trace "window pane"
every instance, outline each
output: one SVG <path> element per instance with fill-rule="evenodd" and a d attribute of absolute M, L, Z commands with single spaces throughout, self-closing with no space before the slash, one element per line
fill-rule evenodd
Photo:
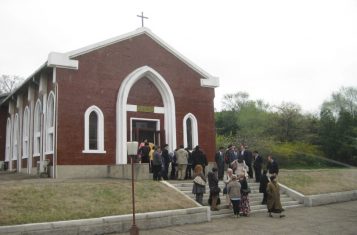
<path fill-rule="evenodd" d="M 187 145 L 188 149 L 193 149 L 192 136 L 192 125 L 191 120 L 189 117 L 186 121 L 187 138 Z"/>
<path fill-rule="evenodd" d="M 93 150 L 97 150 L 98 148 L 98 117 L 96 112 L 91 112 L 91 113 L 89 117 L 89 149 Z"/>

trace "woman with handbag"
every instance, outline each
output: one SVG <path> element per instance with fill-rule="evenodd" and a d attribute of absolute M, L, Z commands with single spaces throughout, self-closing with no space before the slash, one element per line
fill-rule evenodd
<path fill-rule="evenodd" d="M 234 216 L 239 217 L 240 205 L 241 191 L 240 193 L 241 186 L 239 182 L 237 181 L 237 177 L 236 175 L 232 175 L 232 180 L 228 183 L 227 187 L 227 191 L 233 207 Z"/>
<path fill-rule="evenodd" d="M 203 169 L 201 165 L 196 165 L 194 171 L 194 176 L 192 192 L 196 197 L 196 201 L 202 205 L 203 205 L 203 195 L 205 192 L 206 184 L 206 180 L 204 175 L 203 174 Z"/>
<path fill-rule="evenodd" d="M 246 177 L 244 174 L 241 174 L 240 177 L 241 191 L 240 209 L 242 216 L 249 216 L 250 210 L 249 198 L 248 197 L 249 193 L 251 192 L 247 182 Z"/>

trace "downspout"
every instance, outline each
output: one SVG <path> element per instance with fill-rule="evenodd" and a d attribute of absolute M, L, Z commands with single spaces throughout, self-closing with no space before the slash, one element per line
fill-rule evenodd
<path fill-rule="evenodd" d="M 55 88 L 55 105 L 54 109 L 55 113 L 54 127 L 54 147 L 52 163 L 53 162 L 52 172 L 53 178 L 57 178 L 57 142 L 58 124 L 57 126 L 58 120 L 58 84 L 56 78 L 56 67 L 54 67 L 53 70 L 53 81 Z"/>

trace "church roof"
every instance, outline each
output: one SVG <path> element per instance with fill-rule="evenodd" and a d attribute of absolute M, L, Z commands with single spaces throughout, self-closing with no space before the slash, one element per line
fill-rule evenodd
<path fill-rule="evenodd" d="M 99 49 L 108 46 L 140 35 L 145 34 L 151 38 L 161 46 L 171 53 L 192 69 L 197 72 L 202 76 L 201 85 L 206 87 L 210 87 L 214 88 L 219 86 L 219 81 L 218 77 L 214 77 L 202 69 L 180 53 L 169 45 L 156 35 L 149 29 L 145 27 L 143 27 L 134 31 L 93 44 L 82 48 L 65 53 L 59 53 L 53 52 L 49 54 L 47 65 L 50 67 L 64 67 L 76 69 L 78 68 L 78 63 L 73 58 Z"/>
<path fill-rule="evenodd" d="M 0 101 L 0 105 L 8 100 L 12 96 L 24 85 L 29 81 L 33 80 L 34 76 L 47 67 L 58 67 L 72 69 L 78 69 L 78 61 L 73 58 L 99 49 L 140 35 L 145 34 L 151 38 L 161 46 L 171 53 L 192 69 L 198 73 L 202 76 L 201 81 L 201 86 L 206 87 L 214 88 L 219 86 L 219 78 L 211 75 L 202 69 L 169 45 L 156 35 L 149 29 L 145 27 L 141 27 L 134 31 L 115 37 L 93 44 L 79 49 L 64 53 L 53 52 L 49 53 L 48 60 L 42 65 L 33 73 L 17 88 L 12 92 L 4 99 Z"/>

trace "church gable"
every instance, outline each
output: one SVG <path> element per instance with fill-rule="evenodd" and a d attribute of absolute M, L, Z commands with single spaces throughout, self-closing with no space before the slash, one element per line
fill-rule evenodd
<path fill-rule="evenodd" d="M 76 59 L 86 54 L 94 52 L 95 53 L 101 53 L 101 49 L 104 49 L 113 45 L 124 42 L 130 42 L 134 41 L 138 38 L 146 38 L 142 36 L 145 36 L 156 42 L 160 47 L 164 49 L 190 68 L 194 71 L 198 73 L 200 78 L 200 85 L 204 87 L 209 87 L 213 88 L 219 86 L 219 81 L 217 77 L 214 77 L 203 70 L 181 54 L 177 51 L 167 44 L 161 39 L 146 28 L 139 28 L 139 29 L 127 34 L 100 42 L 77 50 L 66 53 L 56 53 L 54 52 L 50 53 L 48 61 L 48 66 L 53 67 L 61 67 L 73 69 L 78 69 L 79 65 Z M 146 47 L 139 49 L 141 48 L 136 48 L 139 52 L 150 52 L 151 47 Z M 106 50 L 102 51 L 107 51 L 105 55 L 110 57 L 112 55 L 120 52 L 113 51 L 109 52 Z M 133 51 L 133 48 L 130 49 Z M 121 53 L 125 53 L 125 51 Z"/>

